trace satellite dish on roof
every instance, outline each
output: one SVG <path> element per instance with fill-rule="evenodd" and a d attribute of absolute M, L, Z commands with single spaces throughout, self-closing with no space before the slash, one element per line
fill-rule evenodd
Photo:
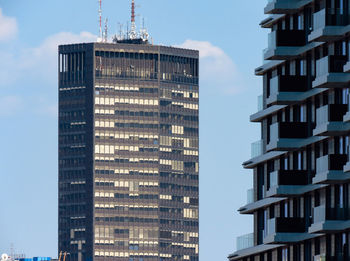
<path fill-rule="evenodd" d="M 9 256 L 5 253 L 1 255 L 1 260 L 4 261 L 9 260 Z"/>

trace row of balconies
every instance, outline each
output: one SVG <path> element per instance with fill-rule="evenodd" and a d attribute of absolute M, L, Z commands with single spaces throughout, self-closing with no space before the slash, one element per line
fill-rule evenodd
<path fill-rule="evenodd" d="M 297 75 L 279 75 L 270 79 L 269 86 L 269 93 L 266 100 L 266 105 L 286 105 L 304 100 L 306 98 L 303 96 L 308 90 L 308 81 L 307 76 Z M 345 87 L 350 81 L 350 75 L 344 68 L 346 64 L 347 58 L 346 56 L 338 55 L 331 55 L 322 58 L 316 61 L 316 76 L 312 84 L 312 88 L 334 88 Z"/>
<path fill-rule="evenodd" d="M 264 190 L 264 197 L 280 197 L 301 195 L 311 190 L 319 188 L 319 185 L 339 183 L 350 180 L 350 171 L 348 157 L 346 154 L 329 154 L 316 159 L 316 170 L 310 173 L 305 170 L 279 170 L 269 173 L 269 186 L 265 193 Z M 249 188 L 247 195 L 247 204 L 250 204 L 254 202 L 254 190 Z"/>
<path fill-rule="evenodd" d="M 329 104 L 316 109 L 316 123 L 311 125 L 307 122 L 279 122 L 272 124 L 269 128 L 270 134 L 269 141 L 266 145 L 266 152 L 273 151 L 280 151 L 295 150 L 308 145 L 310 139 L 316 136 L 337 136 L 342 135 L 350 131 L 350 124 L 348 120 L 349 116 L 348 108 L 348 104 Z M 252 158 L 259 156 L 263 154 L 263 144 L 262 139 L 252 144 Z"/>
<path fill-rule="evenodd" d="M 291 243 L 305 240 L 314 237 L 315 234 L 326 233 L 336 233 L 350 228 L 350 209 L 341 207 L 326 207 L 322 205 L 313 208 L 310 218 L 298 217 L 278 217 L 267 220 L 265 229 L 262 232 L 264 244 L 280 244 Z M 237 250 L 240 250 L 254 246 L 254 234 L 247 234 L 237 238 Z"/>

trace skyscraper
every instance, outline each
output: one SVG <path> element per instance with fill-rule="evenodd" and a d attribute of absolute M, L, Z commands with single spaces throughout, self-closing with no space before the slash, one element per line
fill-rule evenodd
<path fill-rule="evenodd" d="M 198 68 L 198 51 L 154 45 L 142 39 L 126 39 L 112 43 L 94 43 L 65 45 L 59 46 L 59 251 L 68 252 L 67 260 L 125 260 L 130 261 L 175 260 L 198 261 L 198 109 L 199 103 Z"/>
<path fill-rule="evenodd" d="M 261 139 L 252 145 L 252 158 L 243 164 L 244 168 L 253 169 L 253 180 L 254 188 L 248 191 L 248 203 L 239 209 L 240 214 L 250 214 L 254 216 L 253 233 L 237 238 L 237 251 L 229 256 L 229 260 L 250 261 L 293 261 L 350 260 L 349 246 L 350 238 L 350 182 L 349 140 L 350 126 L 349 98 L 350 68 L 349 49 L 350 2 L 346 0 L 311 0 L 307 1 L 287 0 L 270 0 L 265 7 L 265 14 L 272 14 L 261 23 L 262 28 L 271 28 L 268 47 L 264 52 L 265 64 L 256 69 L 255 73 L 263 77 L 263 94 L 259 99 L 259 110 L 250 119 L 261 124 Z"/>

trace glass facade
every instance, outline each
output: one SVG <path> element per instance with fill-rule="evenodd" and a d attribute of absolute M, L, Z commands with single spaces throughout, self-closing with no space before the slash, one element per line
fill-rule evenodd
<path fill-rule="evenodd" d="M 70 260 L 125 260 L 129 261 L 158 260 L 198 260 L 198 215 L 199 142 L 198 138 L 199 102 L 198 71 L 198 51 L 188 50 L 144 44 L 95 44 L 70 45 L 60 46 L 60 103 L 59 158 L 60 162 L 59 219 L 59 251 L 68 251 Z"/>

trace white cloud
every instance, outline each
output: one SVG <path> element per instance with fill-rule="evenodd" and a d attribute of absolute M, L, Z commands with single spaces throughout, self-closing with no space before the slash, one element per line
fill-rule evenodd
<path fill-rule="evenodd" d="M 0 7 L 0 42 L 6 42 L 15 38 L 17 34 L 18 30 L 17 23 L 16 19 L 12 17 L 8 17 L 6 16 L 2 13 L 2 9 Z"/>
<path fill-rule="evenodd" d="M 9 116 L 13 115 L 22 109 L 23 103 L 21 98 L 17 96 L 3 96 L 5 97 L 0 97 L 0 116 Z"/>
<path fill-rule="evenodd" d="M 38 47 L 22 50 L 22 55 L 19 59 L 18 64 L 21 69 L 26 71 L 30 71 L 32 74 L 37 75 L 37 77 L 57 83 L 57 68 L 58 46 L 64 44 L 83 43 L 96 41 L 96 36 L 88 32 L 82 32 L 79 34 L 75 34 L 68 32 L 63 32 L 50 36 L 43 41 Z"/>
<path fill-rule="evenodd" d="M 217 92 L 225 94 L 234 94 L 242 90 L 242 80 L 239 72 L 236 66 L 231 58 L 220 48 L 206 41 L 187 40 L 177 47 L 199 50 L 200 58 L 200 84 L 204 86 L 208 86 L 212 91 L 210 92 Z"/>
<path fill-rule="evenodd" d="M 3 88 L 10 92 L 14 90 L 23 93 L 23 97 L 30 95 L 32 98 L 29 102 L 28 97 L 22 99 L 18 97 L 12 96 L 0 98 L 0 109 L 7 111 L 17 112 L 13 109 L 18 105 L 25 107 L 32 113 L 43 115 L 49 115 L 57 117 L 57 104 L 56 97 L 50 97 L 52 93 L 57 93 L 57 69 L 58 45 L 64 44 L 94 42 L 97 37 L 88 32 L 82 32 L 78 34 L 67 32 L 61 32 L 48 37 L 39 45 L 33 48 L 12 49 L 14 51 L 0 51 L 0 59 L 7 62 L 0 63 L 0 90 Z M 45 95 L 51 98 L 43 98 L 39 95 Z M 0 116 L 8 115 L 8 112 L 0 114 Z M 26 101 L 20 103 L 21 100 Z"/>
<path fill-rule="evenodd" d="M 28 81 L 33 78 L 37 84 L 43 83 L 46 84 L 57 84 L 57 68 L 58 46 L 63 44 L 94 42 L 96 40 L 96 36 L 88 32 L 81 32 L 80 34 L 76 34 L 68 32 L 61 32 L 48 37 L 39 45 L 37 47 L 29 48 L 18 48 L 11 52 L 11 51 L 6 52 L 0 50 L 0 56 L 1 60 L 6 60 L 6 63 L 0 63 L 0 76 L 2 80 L 0 82 L 0 87 L 10 87 L 11 85 L 15 85 L 22 80 Z"/>

